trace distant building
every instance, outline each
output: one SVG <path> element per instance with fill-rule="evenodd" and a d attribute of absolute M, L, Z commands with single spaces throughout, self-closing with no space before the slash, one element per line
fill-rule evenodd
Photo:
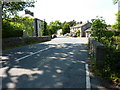
<path fill-rule="evenodd" d="M 72 34 L 76 34 L 74 33 L 78 30 L 80 30 L 80 37 L 86 37 L 89 35 L 85 34 L 88 33 L 85 31 L 89 29 L 89 34 L 91 32 L 90 28 L 91 28 L 92 23 L 89 22 L 89 21 L 86 23 L 78 24 L 75 26 L 71 27 L 70 32 Z M 87 36 L 86 36 L 86 35 L 87 35 Z"/>
<path fill-rule="evenodd" d="M 118 31 L 118 29 L 114 29 L 111 27 L 107 27 L 107 30 L 112 31 Z"/>
<path fill-rule="evenodd" d="M 33 23 L 32 23 L 34 27 L 34 28 L 35 29 L 30 31 L 30 35 L 31 37 L 35 36 L 38 37 L 42 36 L 42 30 L 41 32 L 43 24 L 43 20 L 41 20 L 37 18 L 34 17 L 34 13 L 28 10 L 25 10 L 25 14 L 21 16 L 24 18 L 25 17 L 29 17 L 35 20 L 34 21 Z M 23 33 L 23 37 L 27 37 L 27 33 L 28 31 L 27 30 Z"/>
<path fill-rule="evenodd" d="M 62 29 L 61 29 L 57 31 L 57 35 L 59 36 L 62 35 Z"/>

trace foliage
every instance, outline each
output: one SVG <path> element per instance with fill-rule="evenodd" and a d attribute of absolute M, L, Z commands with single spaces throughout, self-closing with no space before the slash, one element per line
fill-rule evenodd
<path fill-rule="evenodd" d="M 67 33 L 70 33 L 70 27 L 68 23 L 65 23 L 62 28 L 62 33 L 63 35 Z"/>
<path fill-rule="evenodd" d="M 92 36 L 93 36 L 95 40 L 100 42 L 101 41 L 101 37 L 104 37 L 104 32 L 106 29 L 107 25 L 105 24 L 105 20 L 102 19 L 104 18 L 97 18 L 95 21 L 94 19 L 91 29 L 93 31 Z"/>
<path fill-rule="evenodd" d="M 120 30 L 118 31 L 114 31 L 115 36 L 120 36 Z"/>
<path fill-rule="evenodd" d="M 21 37 L 23 34 L 22 28 L 23 28 L 21 24 L 20 23 L 10 22 L 4 19 L 2 25 L 2 36 L 3 38 L 14 37 Z"/>
<path fill-rule="evenodd" d="M 33 19 L 32 19 L 28 17 L 23 18 L 18 16 L 14 17 L 16 18 L 3 19 L 2 30 L 2 36 L 3 38 L 14 37 L 22 37 L 23 35 L 23 33 L 26 29 L 28 31 L 27 34 L 29 37 L 30 35 L 31 30 L 33 30 L 34 26 L 32 25 Z"/>
<path fill-rule="evenodd" d="M 76 21 L 74 20 L 66 23 L 70 24 L 68 25 L 71 27 L 75 25 L 76 25 Z"/>
<path fill-rule="evenodd" d="M 114 50 L 120 51 L 120 37 L 118 36 L 114 36 L 113 39 L 114 40 L 113 45 Z"/>
<path fill-rule="evenodd" d="M 56 34 L 57 32 L 57 30 L 62 29 L 62 23 L 59 21 L 57 20 L 53 22 L 50 22 L 49 26 L 48 24 L 49 35 Z"/>
<path fill-rule="evenodd" d="M 113 36 L 116 35 L 116 31 L 108 31 L 106 28 L 107 25 L 106 25 L 104 20 L 100 18 L 97 18 L 99 19 L 95 19 L 93 22 L 92 27 L 93 34 L 92 35 L 95 40 L 103 44 L 107 47 L 106 50 L 106 58 L 105 60 L 102 68 L 96 68 L 96 71 L 98 71 L 97 74 L 99 71 L 99 75 L 101 75 L 102 76 L 110 79 L 114 81 L 113 82 L 117 85 L 120 85 L 120 81 L 119 77 L 120 78 L 119 76 L 120 74 L 118 70 L 117 71 L 118 66 L 120 66 L 116 64 L 119 63 L 120 63 L 119 59 L 120 53 L 117 53 L 115 52 L 120 50 L 120 37 L 118 36 Z M 117 68 L 115 68 L 116 66 Z"/>
<path fill-rule="evenodd" d="M 43 24 L 42 35 L 45 36 L 49 35 L 47 24 L 48 23 L 44 20 Z"/>
<path fill-rule="evenodd" d="M 17 12 L 22 11 L 27 7 L 34 7 L 34 2 L 3 2 L 2 5 L 2 17 L 5 18 L 10 18 L 12 16 L 16 16 L 17 14 Z"/>
<path fill-rule="evenodd" d="M 66 36 L 70 36 L 70 33 L 66 33 Z"/>
<path fill-rule="evenodd" d="M 116 19 L 116 23 L 115 21 L 114 25 L 111 26 L 115 29 L 118 29 L 120 32 L 120 12 L 119 12 L 115 15 L 117 16 Z"/>
<path fill-rule="evenodd" d="M 117 4 L 119 1 L 120 0 L 112 0 L 114 4 Z"/>
<path fill-rule="evenodd" d="M 77 37 L 80 37 L 80 30 L 77 30 L 75 33 Z"/>

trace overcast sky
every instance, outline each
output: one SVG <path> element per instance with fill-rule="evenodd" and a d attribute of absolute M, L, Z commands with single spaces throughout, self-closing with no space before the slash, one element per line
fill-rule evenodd
<path fill-rule="evenodd" d="M 116 19 L 115 13 L 117 13 L 118 9 L 118 5 L 116 4 L 115 6 L 112 2 L 112 0 L 37 0 L 37 2 L 35 4 L 35 8 L 30 8 L 28 9 L 34 12 L 34 16 L 37 18 L 41 19 L 41 20 L 45 19 L 48 23 L 52 21 L 59 20 L 62 22 L 66 21 L 70 21 L 73 20 L 87 22 L 85 21 L 93 19 L 97 16 L 103 16 L 106 21 L 107 24 L 113 24 L 115 21 L 115 17 Z M 21 14 L 25 13 L 23 12 L 21 13 L 19 14 Z"/>

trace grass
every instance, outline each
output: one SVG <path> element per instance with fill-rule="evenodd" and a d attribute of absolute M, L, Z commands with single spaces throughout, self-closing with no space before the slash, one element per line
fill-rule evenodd
<path fill-rule="evenodd" d="M 7 50 L 19 47 L 26 46 L 28 45 L 41 43 L 45 42 L 47 41 L 43 41 L 41 42 L 37 42 L 25 44 L 14 46 L 8 47 L 3 49 L 3 50 Z"/>

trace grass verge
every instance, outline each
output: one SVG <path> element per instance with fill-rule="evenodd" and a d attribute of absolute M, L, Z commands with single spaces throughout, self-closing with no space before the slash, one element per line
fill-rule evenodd
<path fill-rule="evenodd" d="M 19 45 L 14 46 L 5 48 L 1 50 L 7 50 L 19 47 L 26 46 L 28 45 L 41 43 L 45 42 L 47 41 L 43 41 L 41 42 L 37 42 L 25 44 Z M 50 41 L 49 39 L 48 41 Z"/>

